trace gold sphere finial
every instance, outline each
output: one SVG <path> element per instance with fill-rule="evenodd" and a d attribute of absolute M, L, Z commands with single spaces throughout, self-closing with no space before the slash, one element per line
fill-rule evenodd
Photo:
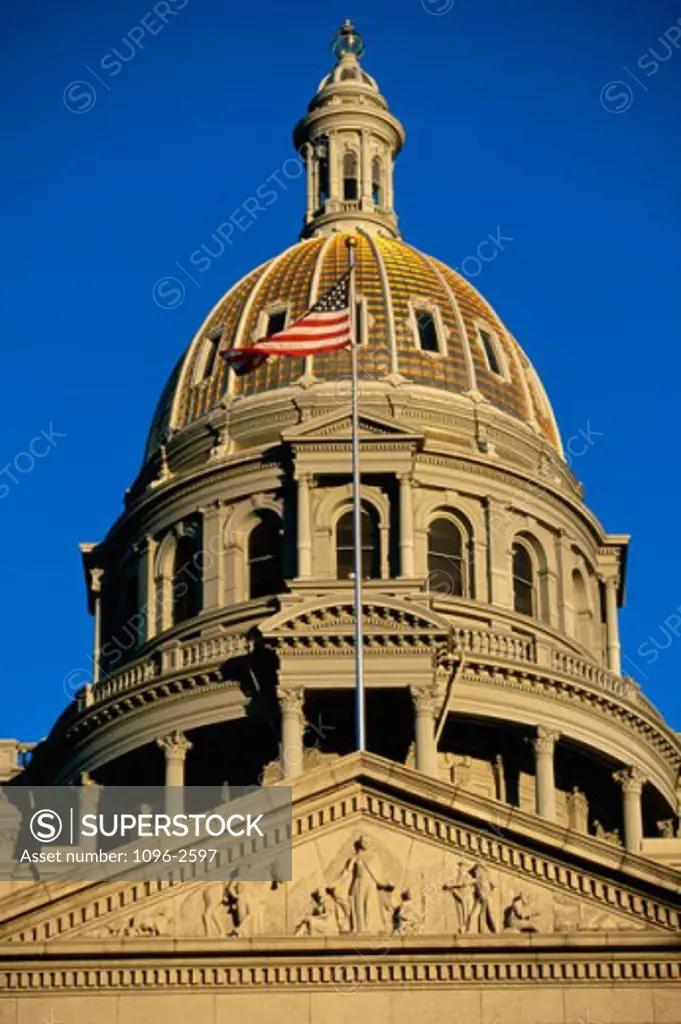
<path fill-rule="evenodd" d="M 348 249 L 352 249 L 356 248 L 358 244 L 358 240 L 354 234 L 349 234 L 345 240 L 345 244 Z"/>

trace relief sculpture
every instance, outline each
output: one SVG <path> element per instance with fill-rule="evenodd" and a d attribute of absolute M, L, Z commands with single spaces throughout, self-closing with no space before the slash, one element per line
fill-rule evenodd
<path fill-rule="evenodd" d="M 344 926 L 341 930 L 357 934 L 377 934 L 389 932 L 392 927 L 392 906 L 391 895 L 395 887 L 381 876 L 381 869 L 371 847 L 370 840 L 365 836 L 361 836 L 355 841 L 352 855 L 348 858 L 337 880 L 327 890 L 340 909 L 344 918 Z"/>

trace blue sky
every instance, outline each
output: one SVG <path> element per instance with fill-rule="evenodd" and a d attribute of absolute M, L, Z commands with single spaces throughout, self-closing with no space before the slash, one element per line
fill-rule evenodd
<path fill-rule="evenodd" d="M 122 495 L 138 470 L 150 417 L 167 375 L 209 309 L 241 274 L 296 240 L 303 211 L 303 180 L 296 181 L 192 283 L 177 269 L 292 152 L 289 132 L 333 61 L 327 44 L 340 22 L 350 14 L 366 38 L 366 64 L 408 130 L 396 177 L 396 202 L 403 232 L 412 243 L 457 267 L 491 231 L 513 240 L 473 279 L 529 353 L 544 380 L 566 439 L 590 427 L 594 442 L 573 465 L 589 504 L 610 531 L 632 534 L 627 603 L 621 619 L 625 670 L 635 676 L 675 727 L 681 729 L 681 612 L 681 557 L 677 540 L 679 329 L 679 101 L 681 97 L 681 4 L 655 0 L 574 0 L 573 4 L 527 0 L 391 0 L 228 4 L 214 0 L 170 0 L 159 7 L 165 24 L 144 0 L 120 0 L 115 4 L 24 2 L 5 11 L 0 93 L 6 120 L 1 168 L 3 394 L 0 409 L 0 467 L 0 516 L 3 539 L 0 735 L 39 739 L 65 703 L 64 676 L 88 668 L 92 625 L 86 611 L 78 542 L 100 540 L 122 507 Z M 159 278 L 183 276 L 185 295 L 175 308 L 160 308 L 151 294 Z"/>

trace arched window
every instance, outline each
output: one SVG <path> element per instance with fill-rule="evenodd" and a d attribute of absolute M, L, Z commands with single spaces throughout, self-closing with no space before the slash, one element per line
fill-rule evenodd
<path fill-rule="evenodd" d="M 575 615 L 575 630 L 577 638 L 583 646 L 589 646 L 591 639 L 591 615 L 586 584 L 583 575 L 578 569 L 574 569 L 572 575 Z"/>
<path fill-rule="evenodd" d="M 346 200 L 357 200 L 358 196 L 358 163 L 356 154 L 352 152 L 348 152 L 344 155 L 343 162 L 343 198 Z"/>
<path fill-rule="evenodd" d="M 318 173 L 319 209 L 323 209 L 325 203 L 329 196 L 329 172 L 328 149 L 328 141 L 324 138 L 320 138 L 317 142 L 315 148 L 318 164 Z"/>
<path fill-rule="evenodd" d="M 137 562 L 131 560 L 126 563 L 122 581 L 121 594 L 121 616 L 122 630 L 125 635 L 128 646 L 137 647 L 143 642 L 142 632 L 144 625 L 144 616 L 140 614 L 139 585 L 139 568 Z"/>
<path fill-rule="evenodd" d="M 174 553 L 172 590 L 173 612 L 173 624 L 178 624 L 199 614 L 202 608 L 203 598 L 201 529 L 198 523 L 193 523 L 185 527 L 183 534 L 177 540 Z"/>
<path fill-rule="evenodd" d="M 381 162 L 379 157 L 374 157 L 372 161 L 372 195 L 374 204 L 379 207 L 383 207 L 383 197 L 382 174 Z"/>
<path fill-rule="evenodd" d="M 275 594 L 283 590 L 283 553 L 281 520 L 275 512 L 265 511 L 260 514 L 260 520 L 250 533 L 248 543 L 249 595 L 251 599 Z"/>
<path fill-rule="evenodd" d="M 362 503 L 361 512 L 361 553 L 362 575 L 364 579 L 380 579 L 381 558 L 379 517 L 375 509 L 370 505 Z M 341 515 L 337 523 L 336 534 L 337 579 L 354 578 L 354 525 L 353 510 L 349 509 Z"/>
<path fill-rule="evenodd" d="M 437 518 L 430 525 L 428 532 L 428 590 L 456 596 L 465 596 L 465 569 L 464 546 L 462 533 L 458 526 L 449 519 Z"/>
<path fill-rule="evenodd" d="M 514 610 L 522 614 L 531 615 L 536 614 L 535 587 L 535 575 L 532 557 L 527 547 L 521 543 L 514 543 L 512 551 L 513 592 Z"/>

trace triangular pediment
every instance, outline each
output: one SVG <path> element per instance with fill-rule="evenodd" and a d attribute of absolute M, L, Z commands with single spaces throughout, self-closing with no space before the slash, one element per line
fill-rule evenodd
<path fill-rule="evenodd" d="M 425 602 L 408 601 L 379 593 L 365 596 L 363 603 L 363 624 L 365 640 L 370 644 L 373 637 L 387 644 L 391 637 L 402 643 L 417 644 L 421 642 L 428 646 L 441 645 L 451 633 L 451 624 L 443 617 L 432 611 Z M 336 636 L 354 634 L 355 611 L 353 602 L 346 597 L 332 594 L 322 597 L 302 597 L 298 600 L 291 599 L 274 615 L 260 624 L 260 631 L 265 637 L 306 635 L 309 641 L 316 636 Z"/>
<path fill-rule="evenodd" d="M 235 888 L 224 883 L 116 881 L 69 887 L 31 885 L 0 898 L 0 942 L 101 942 L 140 939 L 160 943 L 194 938 L 286 944 L 289 951 L 309 939 L 357 943 L 370 936 L 391 935 L 419 943 L 435 936 L 478 940 L 485 936 L 553 936 L 574 933 L 649 932 L 672 936 L 679 929 L 679 874 L 641 858 L 628 855 L 593 837 L 577 835 L 504 804 L 469 793 L 373 755 L 357 754 L 324 761 L 293 783 L 293 882 L 243 882 Z"/>
<path fill-rule="evenodd" d="M 300 424 L 286 431 L 282 436 L 282 440 L 297 443 L 311 442 L 325 439 L 350 441 L 352 433 L 352 422 L 349 408 L 328 414 L 308 417 Z M 363 441 L 385 439 L 406 444 L 417 445 L 425 439 L 421 432 L 407 431 L 394 421 L 377 416 L 361 413 L 359 417 L 359 434 Z"/>

